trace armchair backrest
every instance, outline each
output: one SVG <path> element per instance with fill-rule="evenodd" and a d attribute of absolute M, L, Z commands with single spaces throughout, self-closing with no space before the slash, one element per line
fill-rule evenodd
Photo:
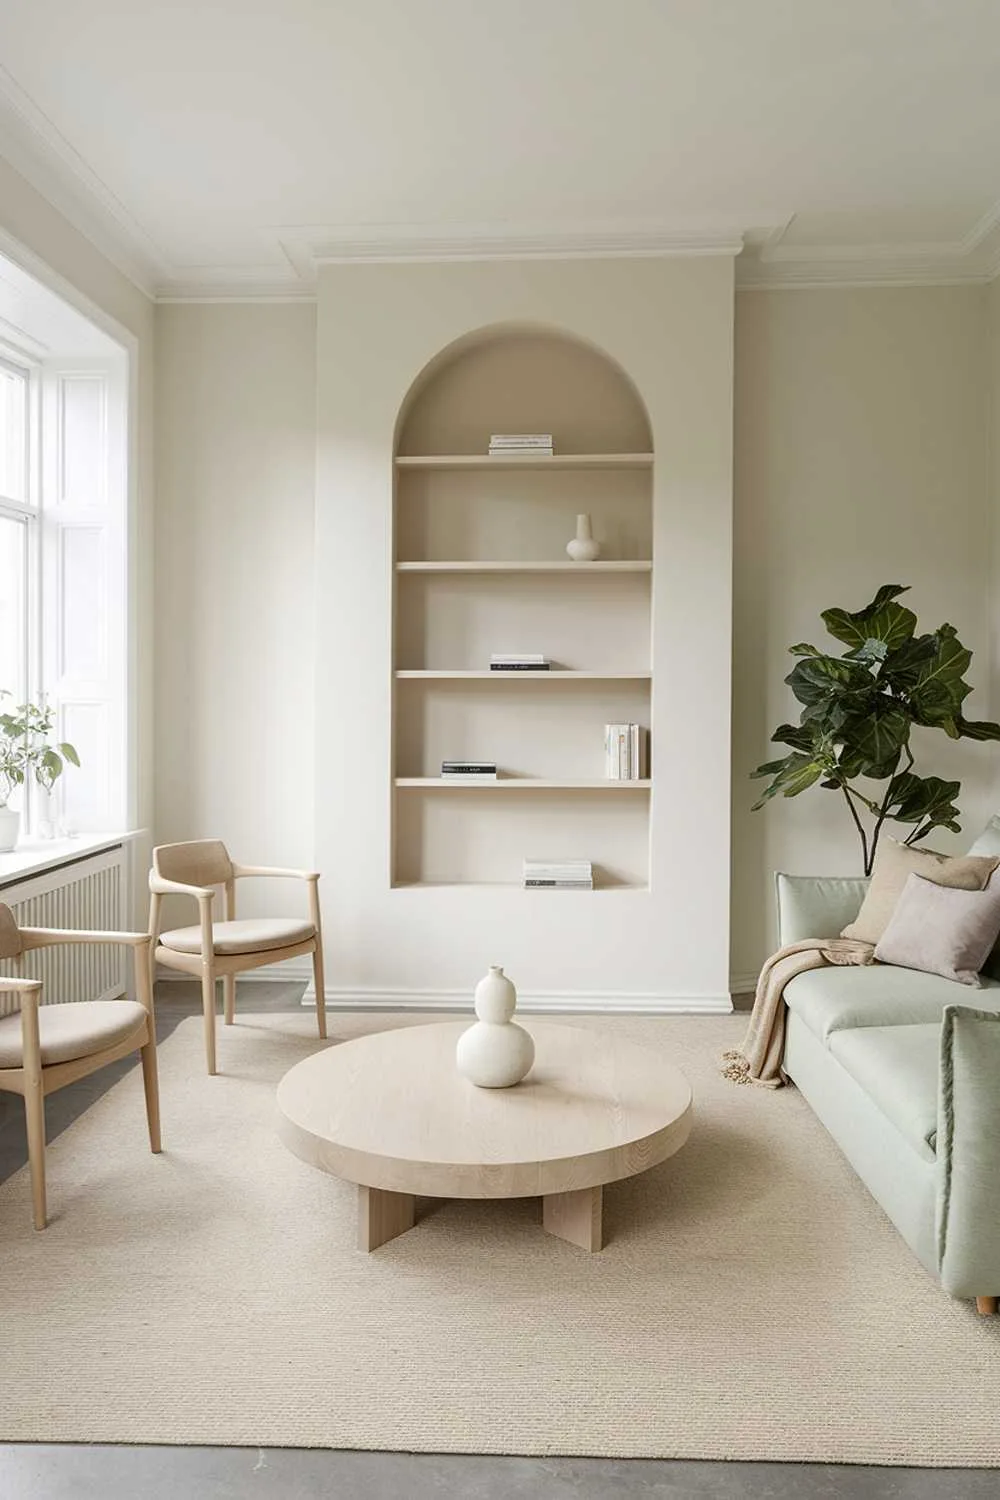
<path fill-rule="evenodd" d="M 16 920 L 10 907 L 0 902 L 0 959 L 6 959 L 19 957 L 23 951 L 23 944 Z"/>
<path fill-rule="evenodd" d="M 227 884 L 233 877 L 233 866 L 225 846 L 220 840 L 201 840 L 160 846 L 153 849 L 152 855 L 154 872 L 163 878 L 184 884 L 205 887 Z"/>

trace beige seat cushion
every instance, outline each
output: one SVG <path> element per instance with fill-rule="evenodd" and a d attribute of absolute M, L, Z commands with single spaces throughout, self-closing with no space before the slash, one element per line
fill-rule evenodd
<path fill-rule="evenodd" d="M 247 919 L 213 924 L 213 949 L 216 954 L 229 956 L 273 950 L 308 941 L 315 936 L 315 927 L 312 923 L 291 919 Z M 201 930 L 199 925 L 162 932 L 158 940 L 160 945 L 178 952 L 195 955 L 201 953 Z"/>
<path fill-rule="evenodd" d="M 39 1006 L 39 1028 L 42 1064 L 46 1066 L 89 1056 L 112 1046 L 141 1031 L 147 1019 L 147 1011 L 137 1002 L 125 1000 L 110 1000 Z M 0 1069 L 21 1067 L 23 1062 L 21 1015 L 15 1014 L 0 1019 Z"/>

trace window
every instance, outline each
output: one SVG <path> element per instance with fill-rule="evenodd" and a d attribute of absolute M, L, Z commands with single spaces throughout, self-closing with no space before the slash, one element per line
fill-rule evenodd
<path fill-rule="evenodd" d="M 32 604 L 31 565 L 34 555 L 34 523 L 37 517 L 31 502 L 29 467 L 29 416 L 32 375 L 29 369 L 3 359 L 0 363 L 0 687 L 12 693 L 19 703 L 27 695 L 29 676 L 29 616 Z"/>
<path fill-rule="evenodd" d="M 68 769 L 49 798 L 29 786 L 21 802 L 29 832 L 67 834 L 127 827 L 129 803 L 126 746 L 126 465 L 127 361 L 123 350 L 110 355 L 19 361 L 15 353 L 0 351 L 0 686 L 20 701 L 46 703 L 55 710 L 57 739 L 75 744 L 82 767 Z"/>

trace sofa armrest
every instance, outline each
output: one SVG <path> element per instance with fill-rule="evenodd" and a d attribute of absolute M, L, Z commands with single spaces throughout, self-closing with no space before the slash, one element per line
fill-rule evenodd
<path fill-rule="evenodd" d="M 945 1009 L 942 1023 L 937 1150 L 939 1179 L 937 1213 L 938 1260 L 942 1287 L 956 1297 L 975 1297 L 1000 1295 L 1000 1034 L 1000 1014 L 952 1004 Z"/>
<path fill-rule="evenodd" d="M 783 946 L 810 938 L 832 937 L 839 935 L 843 928 L 857 917 L 870 882 L 866 877 L 801 876 L 778 872 L 775 877 L 778 921 L 778 945 Z"/>

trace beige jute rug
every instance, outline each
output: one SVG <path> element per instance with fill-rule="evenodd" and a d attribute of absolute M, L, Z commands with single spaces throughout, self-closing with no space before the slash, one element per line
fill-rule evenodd
<path fill-rule="evenodd" d="M 273 1134 L 273 1091 L 283 1072 L 318 1046 L 309 1014 L 246 1016 L 220 1034 L 220 1077 L 204 1074 L 200 1020 L 186 1019 L 160 1048 L 165 1154 L 155 1159 L 146 1150 L 139 1075 L 128 1074 L 50 1146 L 51 1227 L 33 1233 L 26 1171 L 0 1187 L 0 1439 L 371 1448 L 404 1450 L 962 1465 L 1000 1465 L 1000 1323 L 946 1297 L 918 1265 L 798 1094 L 733 1087 L 718 1076 L 718 1053 L 740 1041 L 742 1018 L 575 1018 L 574 1024 L 617 1029 L 680 1065 L 693 1081 L 697 1114 L 691 1141 L 673 1160 L 605 1192 L 606 1250 L 592 1257 L 542 1232 L 536 1201 L 433 1204 L 415 1230 L 368 1256 L 355 1249 L 355 1190 L 291 1157 Z M 332 1044 L 369 1030 L 433 1020 L 433 1016 L 332 1015 Z"/>

